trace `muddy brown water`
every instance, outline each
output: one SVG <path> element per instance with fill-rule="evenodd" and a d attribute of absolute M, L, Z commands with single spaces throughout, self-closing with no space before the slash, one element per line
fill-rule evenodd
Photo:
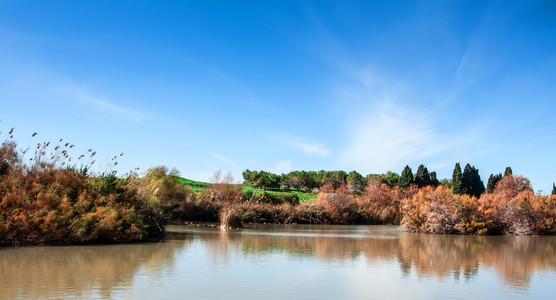
<path fill-rule="evenodd" d="M 250 225 L 240 230 L 223 230 L 213 227 L 198 227 L 170 225 L 168 239 L 158 243 L 147 243 L 111 245 L 0 248 L 0 299 L 308 299 L 509 299 L 516 298 L 539 299 L 556 299 L 556 236 L 463 236 L 418 234 L 402 232 L 395 226 Z"/>

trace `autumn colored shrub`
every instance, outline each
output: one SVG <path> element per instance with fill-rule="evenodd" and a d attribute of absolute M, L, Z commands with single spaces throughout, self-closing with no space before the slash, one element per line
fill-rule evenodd
<path fill-rule="evenodd" d="M 404 193 L 402 189 L 396 186 L 391 188 L 386 184 L 384 184 L 380 178 L 370 178 L 361 196 L 357 198 L 357 206 L 359 212 L 368 223 L 375 224 L 399 224 L 402 216 L 401 207 L 401 201 L 404 197 Z"/>
<path fill-rule="evenodd" d="M 528 179 L 522 176 L 516 176 L 509 173 L 499 181 L 492 193 L 483 195 L 478 201 L 478 212 L 486 222 L 490 233 L 494 234 L 498 233 L 515 234 L 552 234 L 556 233 L 555 223 L 556 211 L 556 202 L 554 197 L 539 195 L 534 194 Z"/>
<path fill-rule="evenodd" d="M 346 185 L 342 185 L 335 193 L 328 193 L 322 192 L 317 195 L 317 206 L 322 209 L 322 216 L 324 223 L 333 224 L 356 224 L 360 218 L 360 216 L 357 212 L 357 207 L 356 196 L 349 193 Z"/>
<path fill-rule="evenodd" d="M 529 180 L 521 176 L 516 176 L 509 174 L 498 182 L 492 193 L 485 193 L 479 198 L 455 194 L 450 190 L 442 186 L 435 189 L 429 187 L 420 189 L 418 193 L 412 197 L 404 199 L 402 226 L 405 230 L 433 233 L 482 234 L 556 234 L 556 197 L 552 197 L 534 194 L 530 186 Z"/>
<path fill-rule="evenodd" d="M 168 219 L 177 219 L 182 218 L 184 202 L 195 202 L 195 194 L 190 188 L 183 185 L 178 182 L 179 174 L 175 169 L 169 171 L 167 167 L 156 167 L 148 170 L 143 178 L 139 178 L 132 176 L 129 185 L 136 189 L 139 196 L 145 201 L 150 202 L 154 209 L 158 210 Z"/>
<path fill-rule="evenodd" d="M 403 228 L 409 231 L 417 231 L 433 233 L 458 233 L 457 225 L 460 221 L 460 217 L 463 206 L 458 196 L 454 195 L 450 190 L 442 186 L 435 188 L 429 186 L 420 189 L 417 194 L 410 198 L 406 198 L 403 202 L 403 207 L 404 215 L 401 224 Z"/>
<path fill-rule="evenodd" d="M 148 202 L 142 201 L 133 189 L 127 188 L 128 180 L 115 177 L 113 173 L 97 175 L 90 175 L 86 170 L 92 162 L 78 167 L 66 164 L 70 161 L 66 149 L 73 146 L 56 146 L 50 154 L 49 143 L 38 144 L 34 156 L 24 161 L 25 151 L 19 152 L 14 142 L 5 142 L 0 149 L 0 160 L 3 166 L 0 178 L 0 245 L 57 244 L 65 244 L 103 242 L 123 242 L 144 240 L 164 233 L 164 228 L 159 215 Z"/>

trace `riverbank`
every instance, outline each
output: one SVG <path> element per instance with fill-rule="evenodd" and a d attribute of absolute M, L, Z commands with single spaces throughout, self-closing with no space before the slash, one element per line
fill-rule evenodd
<path fill-rule="evenodd" d="M 281 193 L 256 193 L 243 189 L 241 185 L 218 181 L 200 192 L 196 192 L 179 182 L 177 173 L 162 167 L 149 169 L 142 179 L 132 174 L 124 178 L 116 177 L 115 172 L 94 174 L 89 171 L 94 163 L 95 152 L 90 151 L 88 163 L 70 165 L 66 149 L 73 146 L 68 144 L 55 146 L 48 143 L 38 144 L 35 155 L 29 159 L 24 159 L 26 151 L 19 151 L 14 143 L 5 141 L 0 149 L 0 245 L 11 246 L 53 244 L 57 245 L 134 242 L 163 238 L 165 222 L 174 220 L 219 222 L 224 227 L 241 227 L 243 223 L 367 225 L 376 224 L 401 225 L 404 230 L 414 232 L 487 235 L 498 234 L 528 235 L 533 234 L 556 234 L 556 196 L 535 195 L 526 178 L 509 174 L 500 180 L 494 189 L 477 197 L 457 194 L 445 185 L 418 187 L 414 185 L 404 188 L 384 184 L 380 178 L 371 178 L 362 191 L 352 192 L 343 184 L 337 188 L 320 188 L 315 198 L 301 203 L 295 194 Z"/>
<path fill-rule="evenodd" d="M 182 203 L 180 218 L 184 220 L 225 222 L 228 218 L 219 218 L 225 210 L 228 217 L 232 216 L 237 227 L 241 227 L 241 223 L 371 225 L 385 224 L 400 225 L 405 231 L 444 234 L 462 234 L 485 235 L 510 234 L 515 235 L 548 234 L 556 234 L 556 197 L 537 195 L 523 184 L 525 178 L 518 176 L 509 176 L 502 180 L 497 189 L 478 198 L 455 194 L 446 186 L 401 189 L 389 187 L 378 182 L 372 183 L 359 195 L 340 190 L 333 192 L 320 192 L 316 200 L 297 204 L 284 203 L 276 204 L 249 201 L 221 202 L 212 201 L 202 194 Z M 225 227 L 230 227 L 226 222 Z"/>

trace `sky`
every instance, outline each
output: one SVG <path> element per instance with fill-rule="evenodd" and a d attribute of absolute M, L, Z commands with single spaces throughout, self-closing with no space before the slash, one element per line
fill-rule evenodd
<path fill-rule="evenodd" d="M 393 171 L 399 174 L 407 164 L 415 171 L 422 163 L 441 178 L 451 178 L 455 162 L 476 166 L 486 186 L 489 174 L 503 172 L 506 166 L 530 179 L 534 189 L 549 193 L 556 178 L 556 2 L 552 1 L 254 1 L 9 1 L 0 1 L 0 141 L 13 126 L 15 139 L 22 148 L 43 141 L 57 142 L 61 138 L 75 145 L 75 156 L 91 148 L 97 151 L 98 168 L 108 168 L 112 156 L 123 152 L 117 169 L 122 173 L 139 168 L 139 172 L 161 165 L 176 169 L 186 178 L 206 181 L 218 170 L 231 173 L 238 182 L 244 169 L 284 173 L 294 170 L 355 170 L 364 175 Z"/>

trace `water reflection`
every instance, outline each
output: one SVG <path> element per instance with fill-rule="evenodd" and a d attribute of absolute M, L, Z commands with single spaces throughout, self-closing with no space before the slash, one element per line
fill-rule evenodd
<path fill-rule="evenodd" d="M 216 228 L 201 228 L 173 227 L 171 239 L 198 238 L 206 243 L 215 264 L 224 264 L 230 259 L 230 255 L 238 250 L 246 254 L 261 255 L 274 252 L 285 252 L 292 256 L 301 256 L 316 257 L 323 261 L 338 261 L 355 260 L 363 256 L 368 262 L 397 261 L 404 275 L 409 275 L 413 269 L 420 278 L 453 278 L 458 281 L 462 278 L 468 281 L 477 275 L 479 268 L 492 268 L 507 285 L 516 289 L 526 288 L 535 272 L 544 271 L 556 272 L 556 236 L 469 236 L 418 234 L 400 232 L 396 226 L 354 226 L 252 225 L 249 229 L 224 231 Z"/>
<path fill-rule="evenodd" d="M 525 292 L 525 296 L 538 296 L 531 293 L 540 291 L 550 298 L 550 290 L 556 281 L 556 236 L 502 236 L 490 237 L 414 234 L 402 232 L 396 226 L 355 226 L 253 225 L 246 229 L 222 231 L 218 228 L 204 227 L 170 226 L 170 234 L 165 242 L 145 244 L 51 247 L 0 248 L 0 299 L 89 298 L 183 298 L 185 292 L 189 298 L 245 298 L 248 294 L 256 298 L 266 298 L 270 289 L 277 299 L 309 294 L 314 298 L 368 298 L 369 293 L 391 298 L 411 298 L 416 295 L 427 299 L 431 290 L 441 290 L 432 298 L 483 297 L 494 289 L 501 293 Z M 548 274 L 539 290 L 539 274 Z M 502 284 L 489 282 L 489 274 L 494 275 Z M 305 276 L 302 282 L 298 278 L 301 271 Z M 405 288 L 411 293 L 400 294 Z"/>
<path fill-rule="evenodd" d="M 115 288 L 125 286 L 131 283 L 138 268 L 142 267 L 153 270 L 165 266 L 172 266 L 175 249 L 184 245 L 172 243 L 156 244 L 157 243 L 145 244 L 111 245 L 44 247 L 0 248 L 0 299 L 56 298 L 109 298 Z"/>

